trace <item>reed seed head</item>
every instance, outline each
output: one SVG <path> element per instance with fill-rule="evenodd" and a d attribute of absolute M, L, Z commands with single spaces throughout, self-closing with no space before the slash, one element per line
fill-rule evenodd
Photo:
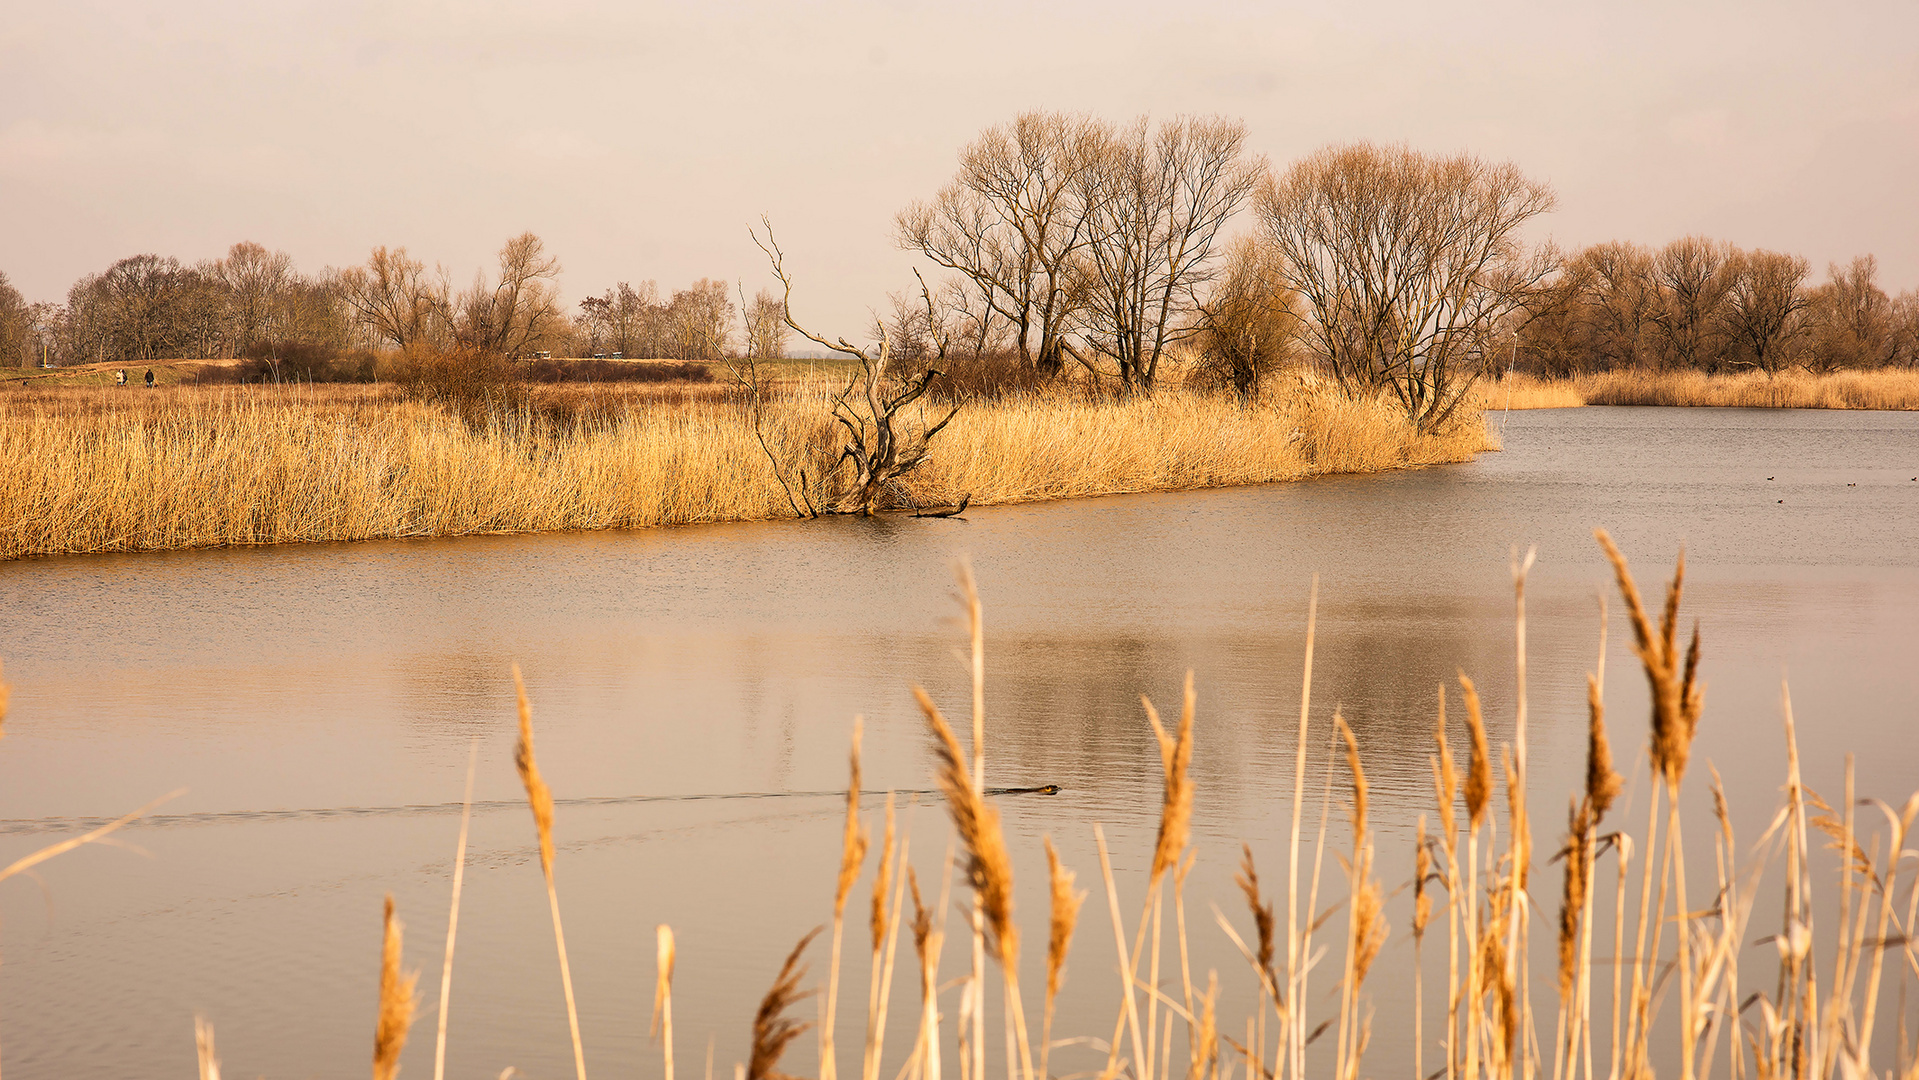
<path fill-rule="evenodd" d="M 1063 972 L 1080 909 L 1087 893 L 1074 891 L 1075 874 L 1061 863 L 1050 836 L 1042 839 L 1048 861 L 1051 903 L 1047 960 L 1046 1002 L 1050 1004 L 1055 999 L 1063 981 Z"/>
<path fill-rule="evenodd" d="M 393 897 L 388 893 L 384 905 L 383 938 L 378 1011 L 372 1061 L 372 1080 L 392 1080 L 399 1073 L 399 1060 L 414 1013 L 414 988 L 419 974 L 402 974 L 402 926 L 396 918 Z"/>
<path fill-rule="evenodd" d="M 1604 710 L 1600 687 L 1596 676 L 1588 674 L 1589 734 L 1586 785 L 1586 797 L 1590 806 L 1594 824 L 1601 820 L 1622 790 L 1623 782 L 1621 776 L 1615 771 L 1604 721 Z"/>
<path fill-rule="evenodd" d="M 973 785 L 965 754 L 951 728 L 923 688 L 914 687 L 914 693 L 934 737 L 934 748 L 937 761 L 936 780 L 946 798 L 955 829 L 968 852 L 968 878 L 981 907 L 995 954 L 1006 971 L 1015 968 L 1018 947 L 1017 928 L 1012 917 L 1013 876 L 997 813 Z"/>
<path fill-rule="evenodd" d="M 859 801 L 862 780 L 860 751 L 862 718 L 855 717 L 849 760 L 849 778 L 842 856 L 836 889 L 834 910 L 836 923 L 843 915 L 846 902 L 861 870 L 868 845 L 868 840 L 860 818 Z"/>
<path fill-rule="evenodd" d="M 554 850 L 552 837 L 553 819 L 553 801 L 551 793 L 538 768 L 534 749 L 530 707 L 519 668 L 516 663 L 512 669 L 518 704 L 519 735 L 515 753 L 515 766 L 525 789 L 536 826 L 542 871 L 550 880 L 552 873 Z"/>
<path fill-rule="evenodd" d="M 1458 772 L 1451 752 L 1446 729 L 1446 700 L 1444 683 L 1438 687 L 1438 704 L 1435 734 L 1437 754 L 1433 764 L 1437 789 L 1442 840 L 1449 854 L 1454 851 L 1457 839 L 1455 804 L 1458 798 L 1459 782 Z"/>
<path fill-rule="evenodd" d="M 888 924 L 886 898 L 892 887 L 894 870 L 893 865 L 895 829 L 895 814 L 894 795 L 889 790 L 885 805 L 885 822 L 881 854 L 874 881 L 870 907 L 869 922 L 873 951 L 877 954 L 881 949 L 887 936 Z"/>
<path fill-rule="evenodd" d="M 1368 786 L 1360 759 L 1354 735 L 1340 713 L 1336 710 L 1334 718 L 1335 727 L 1344 742 L 1346 762 L 1348 766 L 1353 788 L 1353 826 L 1356 845 L 1364 841 L 1367 835 L 1368 805 Z"/>
<path fill-rule="evenodd" d="M 1166 870 L 1176 864 L 1183 853 L 1189 839 L 1193 792 L 1189 773 L 1195 700 L 1193 673 L 1190 669 L 1185 678 L 1182 715 L 1176 735 L 1168 736 L 1151 701 L 1142 697 L 1142 703 L 1159 745 L 1163 770 L 1163 796 L 1161 820 L 1149 880 L 1149 888 L 1157 885 Z"/>
<path fill-rule="evenodd" d="M 1273 970 L 1275 941 L 1274 905 L 1270 902 L 1263 903 L 1253 855 L 1249 845 L 1242 842 L 1242 863 L 1234 879 L 1246 897 L 1256 930 L 1257 938 L 1256 962 L 1261 976 L 1272 989 L 1278 986 Z"/>
<path fill-rule="evenodd" d="M 823 928 L 816 927 L 804 936 L 785 960 L 774 983 L 762 1000 L 753 1023 L 750 1060 L 745 1072 L 747 1080 L 798 1080 L 778 1070 L 779 1061 L 787 1046 L 811 1027 L 811 1023 L 797 1021 L 785 1015 L 788 1008 L 808 995 L 799 991 L 798 986 L 807 970 L 799 964 L 800 956 Z"/>
<path fill-rule="evenodd" d="M 1468 813 L 1470 827 L 1477 829 L 1483 822 L 1493 789 L 1493 780 L 1491 756 L 1479 700 L 1473 682 L 1461 671 L 1458 675 L 1467 711 L 1467 723 L 1471 739 L 1471 754 L 1463 792 Z"/>
<path fill-rule="evenodd" d="M 1594 822 L 1590 801 L 1574 801 L 1569 806 L 1567 843 L 1561 853 L 1565 863 L 1558 940 L 1558 991 L 1563 1005 L 1570 1002 L 1577 965 L 1576 947 L 1580 923 L 1590 890 L 1589 869 L 1586 856 Z"/>
<path fill-rule="evenodd" d="M 656 1035 L 659 1031 L 663 1013 L 670 996 L 676 956 L 676 949 L 674 933 L 668 924 L 663 923 L 656 926 L 657 950 L 657 968 L 656 991 L 652 1019 L 648 1035 Z"/>
<path fill-rule="evenodd" d="M 1431 842 L 1427 834 L 1427 823 L 1425 815 L 1420 814 L 1417 824 L 1415 853 L 1414 900 L 1412 928 L 1416 943 L 1421 939 L 1431 917 L 1432 900 L 1427 885 L 1433 874 L 1432 863 Z"/>
<path fill-rule="evenodd" d="M 195 1014 L 195 1038 L 200 1080 L 220 1080 L 220 1067 L 216 1049 L 213 1024 L 203 1016 Z"/>

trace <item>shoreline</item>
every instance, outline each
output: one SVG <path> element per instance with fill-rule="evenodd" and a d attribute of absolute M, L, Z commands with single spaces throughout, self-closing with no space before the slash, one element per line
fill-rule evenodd
<path fill-rule="evenodd" d="M 769 401 L 760 433 L 737 401 L 630 392 L 612 394 L 614 412 L 568 425 L 528 412 L 492 415 L 477 427 L 434 407 L 373 392 L 315 388 L 173 388 L 129 398 L 77 391 L 31 404 L 0 399 L 0 505 L 14 509 L 0 524 L 0 562 L 44 556 L 359 540 L 523 534 L 774 520 L 794 517 L 778 477 L 816 476 L 832 466 L 839 435 L 826 417 L 824 385 L 802 384 Z M 925 465 L 905 478 L 895 512 L 951 507 L 967 496 L 974 506 L 1009 505 L 1111 495 L 1193 491 L 1460 462 L 1500 446 L 1481 415 L 1442 435 L 1417 436 L 1396 407 L 1301 382 L 1253 403 L 1169 388 L 1147 398 L 1112 400 L 1060 393 L 968 404 L 939 436 Z"/>
<path fill-rule="evenodd" d="M 1888 368 L 1869 371 L 1842 371 L 1814 374 L 1804 372 L 1709 374 L 1693 371 L 1653 372 L 1631 369 L 1587 374 L 1566 378 L 1546 378 L 1519 373 L 1483 382 L 1479 390 L 1482 406 L 1489 411 L 1581 407 L 1589 405 L 1814 409 L 1883 411 L 1919 411 L 1919 370 Z"/>

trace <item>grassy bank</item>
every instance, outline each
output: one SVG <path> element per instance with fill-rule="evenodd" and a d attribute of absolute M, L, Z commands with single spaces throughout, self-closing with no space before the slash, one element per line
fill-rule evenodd
<path fill-rule="evenodd" d="M 543 390 L 516 408 L 474 422 L 377 386 L 175 387 L 146 391 L 77 389 L 0 395 L 0 557 L 223 545 L 634 527 L 787 517 L 792 511 L 746 409 L 722 387 L 621 386 Z M 979 504 L 1267 482 L 1462 460 L 1493 446 L 1482 424 L 1471 423 L 1446 436 L 1418 436 L 1389 404 L 1348 398 L 1328 388 L 1299 386 L 1247 407 L 1230 398 L 1174 391 L 1126 399 L 1099 399 L 1068 393 L 968 405 L 939 437 L 929 463 L 908 477 L 902 496 L 914 506 L 949 505 L 968 495 Z M 782 387 L 765 411 L 766 444 L 785 476 L 831 468 L 839 443 L 827 419 L 825 382 L 801 381 Z"/>
<path fill-rule="evenodd" d="M 1570 379 L 1543 379 L 1517 374 L 1483 385 L 1479 393 L 1486 409 L 1529 409 L 1575 407 L 1585 405 L 1638 405 L 1887 410 L 1919 410 L 1919 372 L 1905 368 L 1814 374 L 1798 371 L 1769 376 L 1758 372 L 1718 375 L 1695 372 L 1655 372 L 1628 370 L 1581 375 Z"/>

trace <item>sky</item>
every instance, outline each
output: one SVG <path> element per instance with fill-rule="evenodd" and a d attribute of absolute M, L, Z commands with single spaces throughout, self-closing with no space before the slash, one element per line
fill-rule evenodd
<path fill-rule="evenodd" d="M 61 300 L 74 279 L 136 252 L 211 259 L 243 239 L 286 250 L 306 272 L 363 262 L 374 245 L 402 246 L 464 285 L 510 236 L 531 229 L 561 261 L 568 305 L 621 281 L 657 280 L 663 294 L 703 276 L 738 281 L 749 295 L 773 282 L 747 228 L 770 218 L 796 281 L 794 315 L 827 336 L 860 334 L 889 291 L 911 289 L 914 258 L 891 243 L 892 216 L 950 180 L 962 145 L 1029 108 L 1085 112 L 1115 120 L 1215 113 L 1246 120 L 1252 147 L 1279 168 L 1325 145 L 1368 139 L 1510 162 L 1556 189 L 1559 205 L 1533 232 L 1568 247 L 1617 238 L 1655 246 L 1690 233 L 1808 256 L 1815 268 L 1874 252 L 1888 292 L 1919 287 L 1919 2 L 1904 0 L 1583 3 L 1401 0 L 1322 2 L 737 3 L 180 0 L 0 0 L 0 266 L 29 300 Z"/>

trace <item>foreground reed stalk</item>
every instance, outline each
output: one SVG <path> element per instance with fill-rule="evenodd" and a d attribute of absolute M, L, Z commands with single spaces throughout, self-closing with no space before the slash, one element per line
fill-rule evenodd
<path fill-rule="evenodd" d="M 554 847 L 552 838 L 553 802 L 551 792 L 539 772 L 534 751 L 530 707 L 517 663 L 512 670 L 518 703 L 519 735 L 515 756 L 516 768 L 526 792 L 536 826 L 541 867 L 549 902 L 569 1023 L 577 1080 L 586 1080 L 586 1069 L 576 1003 L 553 871 Z"/>
<path fill-rule="evenodd" d="M 470 746 L 467 776 L 463 793 L 461 822 L 456 849 L 447 934 L 444 953 L 435 1052 L 435 1080 L 444 1080 L 447 1033 L 449 1018 L 451 982 L 470 822 L 473 786 L 477 760 L 478 741 L 476 737 Z"/>

